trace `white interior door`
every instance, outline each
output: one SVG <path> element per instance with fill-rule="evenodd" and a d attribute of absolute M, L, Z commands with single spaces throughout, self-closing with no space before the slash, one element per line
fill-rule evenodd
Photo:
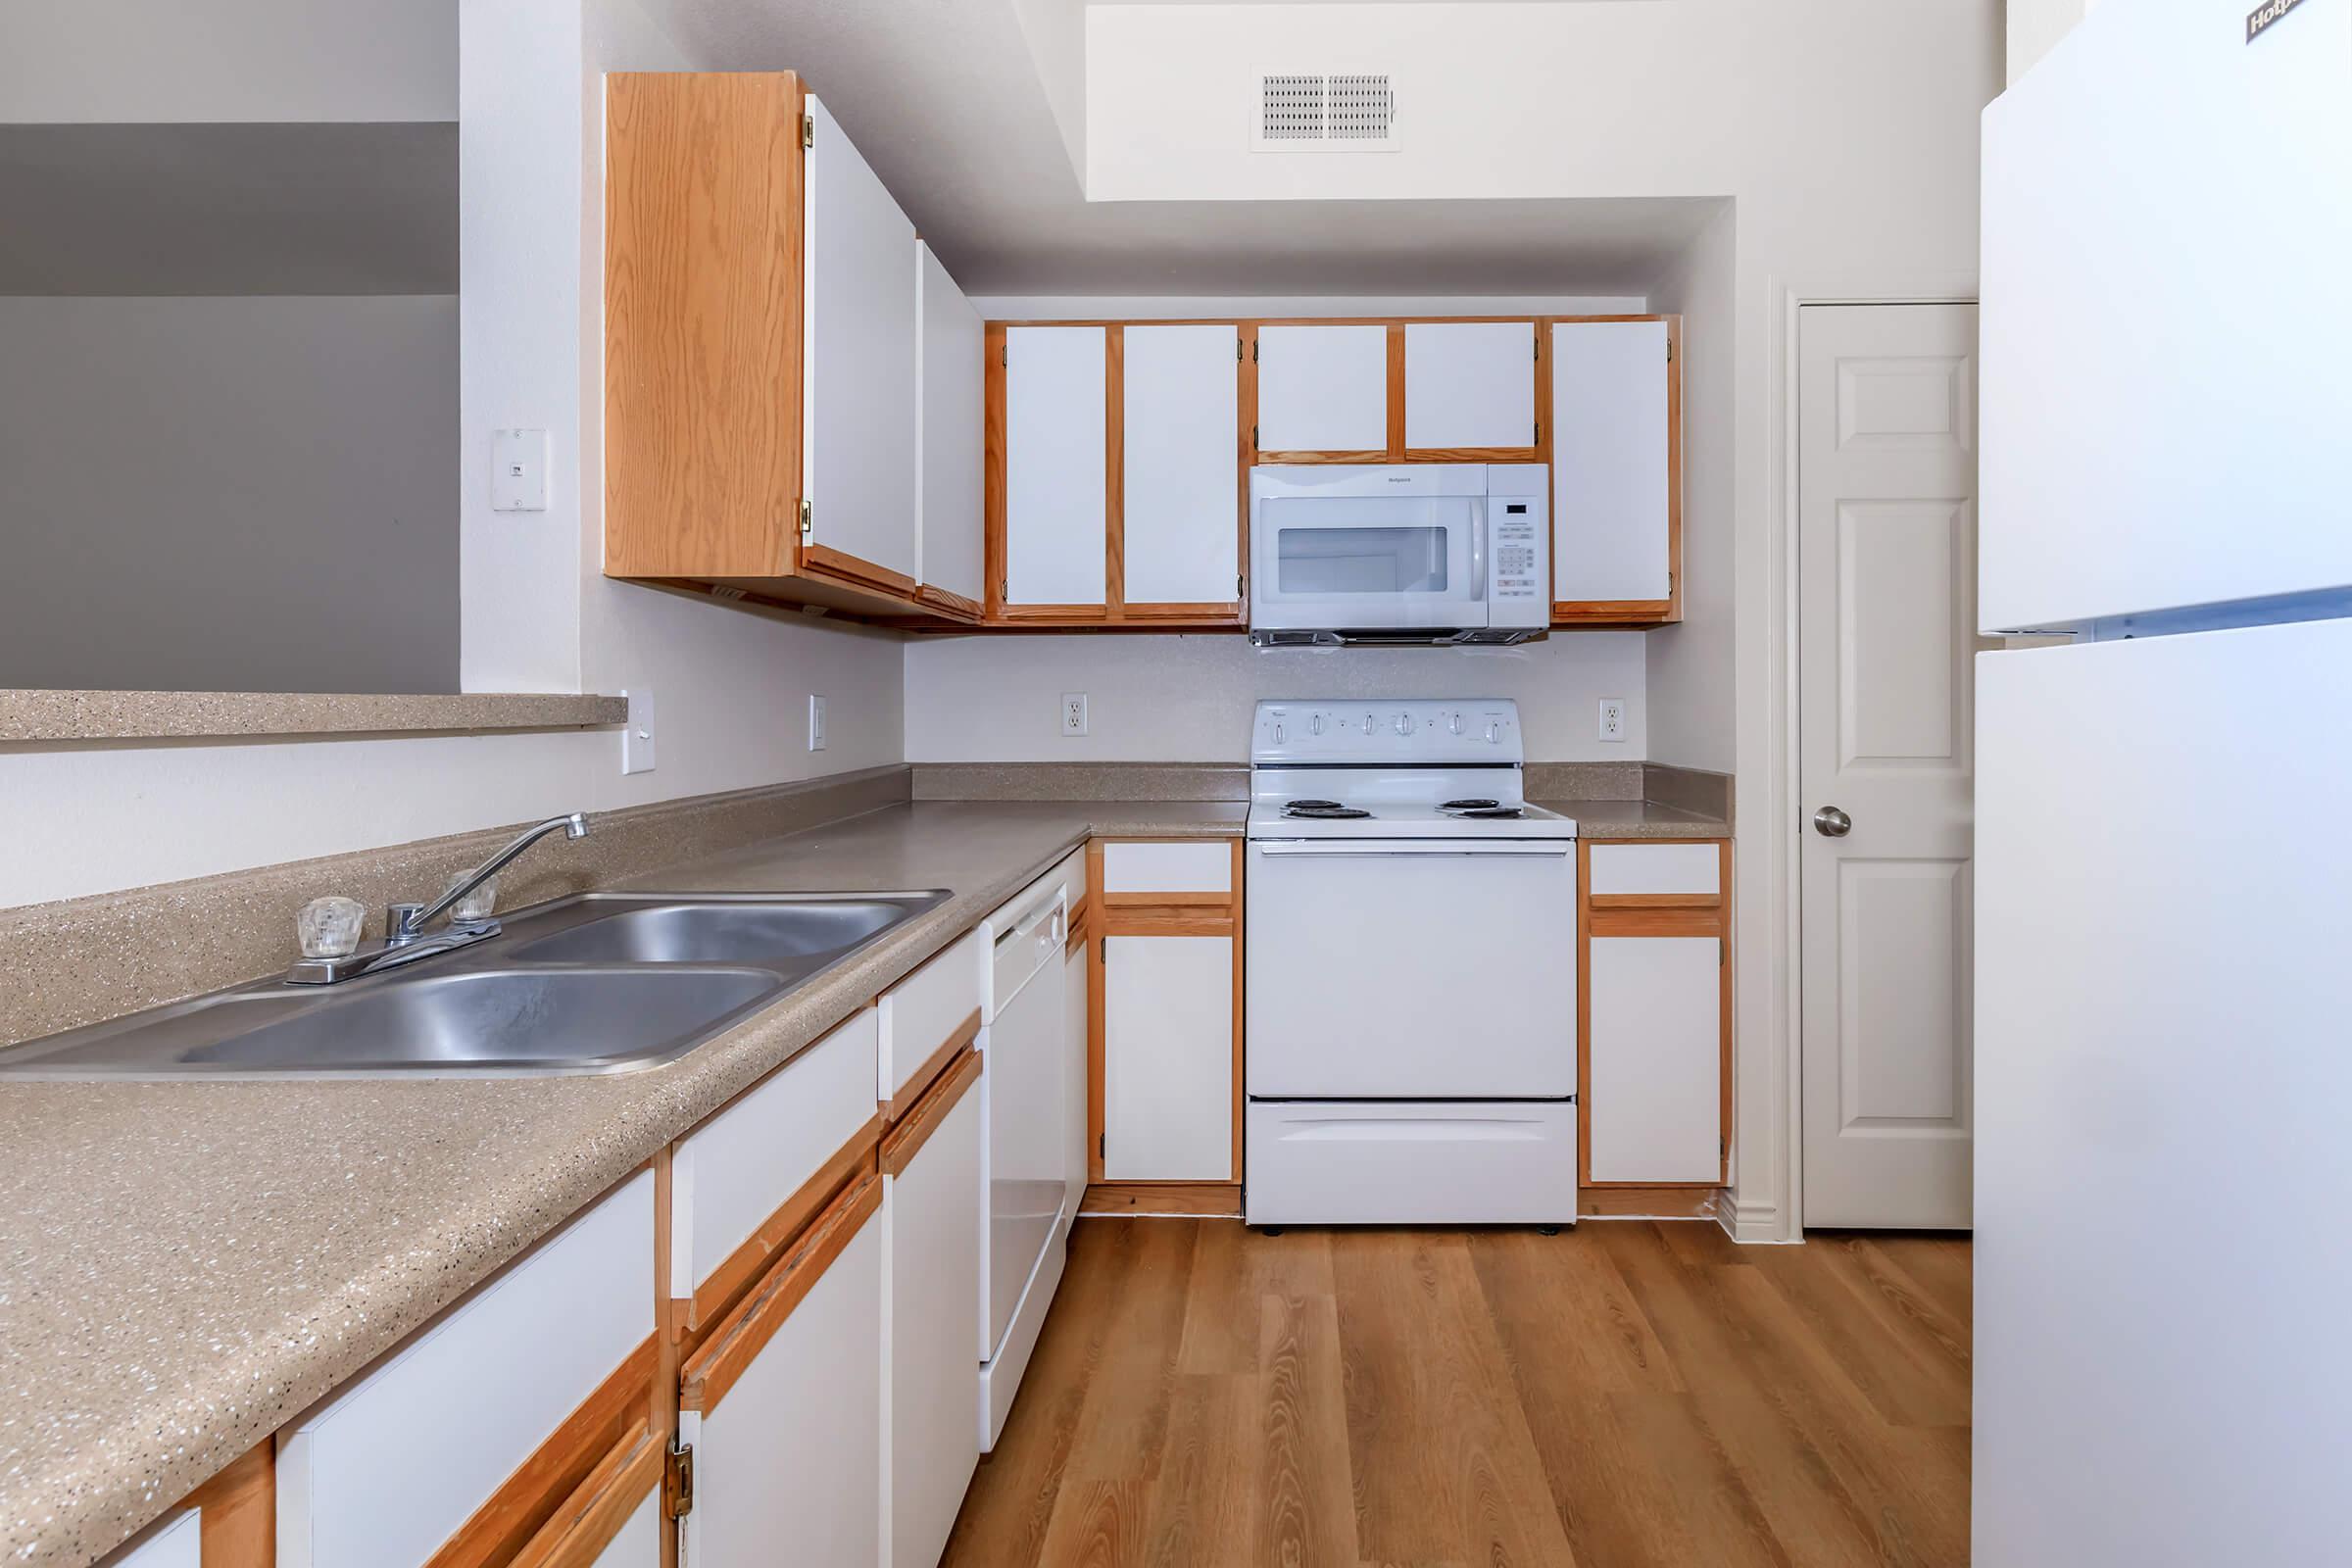
<path fill-rule="evenodd" d="M 1966 1228 L 1972 1219 L 1972 681 L 1976 463 L 1975 307 L 1968 305 L 1806 306 L 1799 323 L 1800 731 L 1802 924 L 1803 1222 L 1808 1226 Z"/>

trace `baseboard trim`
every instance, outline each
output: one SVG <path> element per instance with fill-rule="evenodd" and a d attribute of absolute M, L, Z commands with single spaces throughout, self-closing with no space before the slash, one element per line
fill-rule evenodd
<path fill-rule="evenodd" d="M 1778 1202 L 1755 1200 L 1740 1201 L 1728 1190 L 1722 1193 L 1715 1216 L 1719 1224 L 1735 1242 L 1744 1245 L 1799 1245 L 1804 1239 L 1800 1236 L 1783 1236 Z"/>
<path fill-rule="evenodd" d="M 1240 1218 L 1243 1211 L 1241 1186 L 1232 1182 L 1171 1183 L 1113 1182 L 1089 1185 L 1079 1210 L 1081 1216 Z"/>

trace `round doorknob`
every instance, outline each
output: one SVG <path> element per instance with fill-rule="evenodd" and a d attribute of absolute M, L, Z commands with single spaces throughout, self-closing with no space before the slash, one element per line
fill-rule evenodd
<path fill-rule="evenodd" d="M 1824 836 L 1834 838 L 1842 837 L 1850 832 L 1852 825 L 1851 817 L 1842 809 L 1834 806 L 1825 806 L 1815 811 L 1812 820 L 1817 831 Z"/>

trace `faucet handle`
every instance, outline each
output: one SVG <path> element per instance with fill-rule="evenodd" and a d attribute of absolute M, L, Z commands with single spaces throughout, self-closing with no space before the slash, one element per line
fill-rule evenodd
<path fill-rule="evenodd" d="M 426 906 L 421 903 L 396 902 L 387 906 L 384 942 L 386 947 L 401 947 L 413 942 L 420 935 L 420 918 Z"/>

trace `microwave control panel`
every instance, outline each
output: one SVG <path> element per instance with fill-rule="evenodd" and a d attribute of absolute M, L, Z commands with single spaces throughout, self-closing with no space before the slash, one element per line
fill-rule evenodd
<path fill-rule="evenodd" d="M 1493 626 L 1541 626 L 1548 623 L 1550 591 L 1545 492 L 1546 466 L 1540 465 L 1497 465 L 1490 466 L 1490 492 L 1487 504 L 1489 546 L 1489 624 Z"/>

